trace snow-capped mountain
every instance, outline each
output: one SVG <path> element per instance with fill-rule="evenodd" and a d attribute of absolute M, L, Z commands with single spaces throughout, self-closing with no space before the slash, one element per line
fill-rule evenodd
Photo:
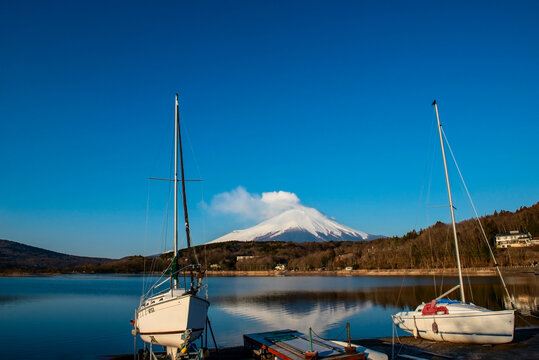
<path fill-rule="evenodd" d="M 209 242 L 214 243 L 230 241 L 294 241 L 298 242 L 315 241 L 346 240 L 369 240 L 380 237 L 362 232 L 340 224 L 332 220 L 315 209 L 303 206 L 298 206 L 262 222 L 259 224 L 243 230 L 237 230 Z"/>

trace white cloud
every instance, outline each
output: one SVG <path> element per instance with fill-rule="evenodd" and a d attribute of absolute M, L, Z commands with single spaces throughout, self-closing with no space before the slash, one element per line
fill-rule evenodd
<path fill-rule="evenodd" d="M 209 207 L 210 211 L 217 213 L 237 215 L 245 219 L 261 221 L 279 214 L 287 210 L 300 207 L 300 201 L 296 194 L 290 192 L 282 191 L 265 192 L 261 194 L 250 193 L 244 188 L 239 185 L 236 189 L 215 195 L 212 199 Z"/>

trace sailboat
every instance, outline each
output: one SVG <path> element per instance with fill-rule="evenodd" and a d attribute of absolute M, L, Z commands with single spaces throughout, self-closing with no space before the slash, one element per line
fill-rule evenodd
<path fill-rule="evenodd" d="M 459 284 L 430 302 L 421 304 L 413 311 L 403 311 L 391 316 L 394 324 L 403 330 L 415 336 L 430 340 L 460 343 L 495 344 L 512 342 L 514 334 L 514 310 L 493 311 L 465 301 L 464 287 L 463 282 L 453 204 L 447 166 L 441 125 L 436 101 L 431 104 L 435 107 L 447 188 L 458 271 Z M 444 298 L 456 290 L 460 288 L 460 300 L 450 300 Z"/>
<path fill-rule="evenodd" d="M 178 352 L 185 352 L 190 344 L 200 337 L 206 325 L 209 301 L 198 295 L 202 285 L 203 274 L 199 264 L 190 264 L 182 269 L 178 269 L 178 182 L 182 187 L 182 196 L 187 244 L 188 251 L 192 251 L 185 186 L 186 181 L 184 171 L 179 118 L 179 112 L 178 93 L 175 97 L 175 141 L 174 200 L 174 257 L 171 265 L 165 273 L 169 275 L 164 279 L 158 280 L 142 298 L 136 312 L 134 323 L 135 331 L 144 342 L 165 346 L 167 353 L 174 360 Z M 178 180 L 178 149 L 180 158 L 181 178 Z M 164 286 L 165 290 L 160 291 Z"/>

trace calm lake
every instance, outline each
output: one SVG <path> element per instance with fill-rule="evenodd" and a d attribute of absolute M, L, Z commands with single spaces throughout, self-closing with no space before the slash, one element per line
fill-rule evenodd
<path fill-rule="evenodd" d="M 411 308 L 440 294 L 441 284 L 444 290 L 457 283 L 457 278 L 397 276 L 327 277 L 320 276 L 298 277 L 209 277 L 207 293 L 211 303 L 209 314 L 218 345 L 222 347 L 242 344 L 242 334 L 288 328 L 306 332 L 310 326 L 318 335 L 329 338 L 344 337 L 343 329 L 347 321 L 351 323 L 352 338 L 390 337 L 392 333 L 391 314 L 407 307 Z M 104 275 L 60 275 L 47 277 L 0 277 L 0 343 L 2 358 L 33 359 L 96 359 L 103 355 L 133 353 L 133 342 L 130 321 L 138 304 L 142 290 L 143 278 L 138 276 Z M 494 310 L 509 306 L 498 279 L 493 277 L 467 277 L 472 293 L 467 300 Z M 514 301 L 523 312 L 537 311 L 539 302 L 539 276 L 527 274 L 506 278 L 510 292 L 515 295 Z M 517 326 L 527 325 L 518 321 Z M 141 348 L 140 338 L 137 343 Z"/>

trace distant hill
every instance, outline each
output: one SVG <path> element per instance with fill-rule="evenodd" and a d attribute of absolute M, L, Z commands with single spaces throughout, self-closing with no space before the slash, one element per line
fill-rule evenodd
<path fill-rule="evenodd" d="M 240 241 L 228 241 L 196 246 L 195 250 L 199 255 L 200 260 L 207 268 L 226 270 L 273 270 L 277 264 L 286 264 L 287 269 L 309 270 L 322 269 L 328 270 L 349 267 L 356 269 L 417 269 L 450 268 L 456 266 L 450 225 L 439 222 L 425 229 L 413 230 L 401 237 L 381 238 L 370 241 L 361 241 L 339 240 L 298 242 L 294 241 Z M 155 256 L 130 256 L 118 259 L 83 257 L 64 254 L 6 240 L 0 240 L 0 274 L 20 272 L 37 273 L 71 272 L 98 273 L 135 273 L 150 272 L 159 273 L 171 265 L 171 252 Z M 529 207 L 522 207 L 514 212 L 501 210 L 480 218 L 488 239 L 493 246 L 495 234 L 516 230 L 530 233 L 536 238 L 539 234 L 539 202 Z M 484 267 L 493 265 L 486 245 L 482 239 L 474 218 L 457 223 L 461 261 L 464 267 Z M 539 245 L 527 248 L 493 249 L 499 265 L 504 266 L 528 265 L 539 261 Z M 179 255 L 180 266 L 187 265 L 186 258 L 192 254 L 183 248 Z"/>
<path fill-rule="evenodd" d="M 357 241 L 372 240 L 383 236 L 372 235 L 349 227 L 338 223 L 324 215 L 314 208 L 303 206 L 286 211 L 249 228 L 241 230 L 236 230 L 209 242 L 209 244 L 216 243 L 234 241 L 285 241 L 300 242 L 333 241 Z"/>
<path fill-rule="evenodd" d="M 271 270 L 278 264 L 286 264 L 287 269 L 309 270 L 318 269 L 335 269 L 349 267 L 356 269 L 415 269 L 454 268 L 456 265 L 451 225 L 438 222 L 426 229 L 413 230 L 404 235 L 367 241 L 344 241 L 340 240 L 303 242 L 291 241 L 235 241 L 217 242 L 197 247 L 198 254 L 203 254 L 208 265 L 215 269 L 230 270 Z M 530 207 L 522 207 L 514 212 L 500 210 L 491 215 L 483 216 L 481 221 L 491 246 L 495 247 L 494 240 L 495 234 L 516 230 L 528 232 L 537 237 L 539 233 L 539 202 Z M 461 261 L 464 267 L 478 267 L 493 266 L 487 246 L 483 240 L 475 219 L 468 219 L 457 224 Z M 498 262 L 502 266 L 529 265 L 539 260 L 539 246 L 528 248 L 493 249 Z M 182 250 L 182 256 L 188 256 L 187 252 Z"/>
<path fill-rule="evenodd" d="M 33 272 L 49 272 L 60 271 L 86 265 L 98 265 L 107 263 L 113 261 L 112 259 L 103 258 L 85 257 L 70 255 L 56 252 L 12 241 L 0 239 L 0 272 L 18 271 Z"/>

